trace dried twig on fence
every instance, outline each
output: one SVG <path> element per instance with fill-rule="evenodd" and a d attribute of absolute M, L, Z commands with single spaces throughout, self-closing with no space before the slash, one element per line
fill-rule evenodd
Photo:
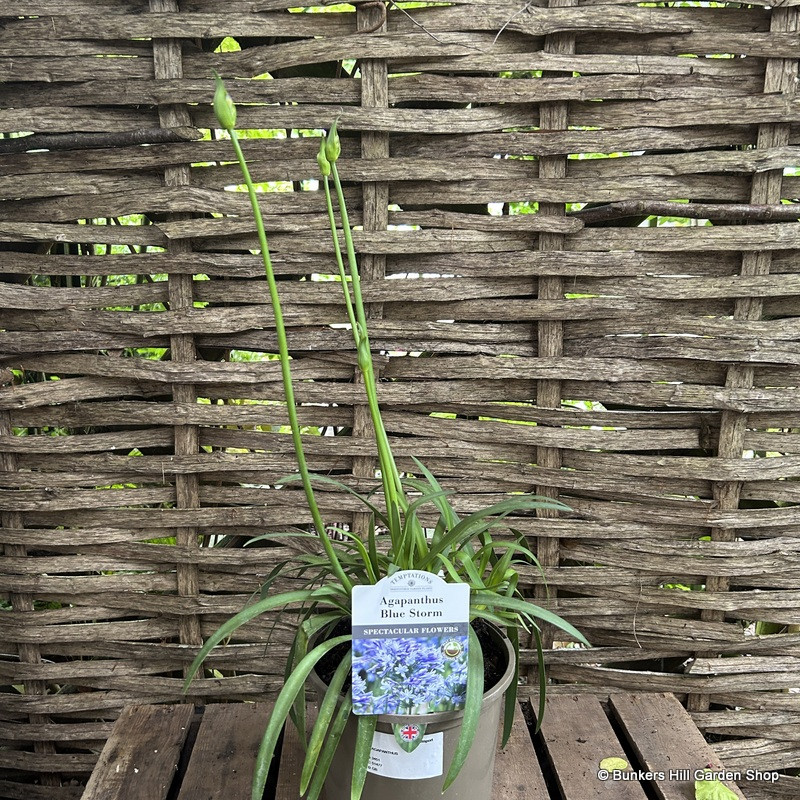
<path fill-rule="evenodd" d="M 534 0 L 529 0 L 524 6 L 513 14 L 502 26 L 496 35 L 494 41 L 493 39 L 493 44 L 495 44 L 501 35 L 511 22 L 512 22 L 518 17 L 527 11 L 528 8 L 533 4 Z"/>
<path fill-rule="evenodd" d="M 57 151 L 130 146 L 134 145 L 168 143 L 197 140 L 201 138 L 200 132 L 193 127 L 170 128 L 151 128 L 109 133 L 91 133 L 79 132 L 64 134 L 34 134 L 29 136 L 0 140 L 0 154 L 19 153 L 34 150 L 44 150 Z"/>
<path fill-rule="evenodd" d="M 571 212 L 567 216 L 580 219 L 586 225 L 590 225 L 639 215 L 675 217 L 724 221 L 792 221 L 800 218 L 800 206 L 793 204 L 773 204 L 769 205 L 726 203 L 684 203 L 664 201 L 632 200 L 617 202 Z"/>

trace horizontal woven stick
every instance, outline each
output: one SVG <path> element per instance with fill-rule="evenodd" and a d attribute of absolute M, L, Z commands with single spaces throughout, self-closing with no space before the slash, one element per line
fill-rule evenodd
<path fill-rule="evenodd" d="M 119 147 L 135 145 L 192 141 L 200 138 L 200 132 L 191 127 L 173 128 L 175 129 L 149 128 L 118 132 L 86 133 L 80 132 L 64 134 L 35 134 L 23 137 L 0 140 L 0 154 L 20 153 L 32 150 L 68 150 Z"/>
<path fill-rule="evenodd" d="M 768 221 L 783 220 L 788 221 L 800 218 L 800 208 L 794 205 L 782 204 L 763 205 L 736 203 L 684 203 L 664 201 L 631 200 L 611 203 L 588 209 L 582 209 L 567 215 L 579 219 L 587 225 L 642 215 L 670 216 L 697 219 L 711 219 L 725 221 Z"/>

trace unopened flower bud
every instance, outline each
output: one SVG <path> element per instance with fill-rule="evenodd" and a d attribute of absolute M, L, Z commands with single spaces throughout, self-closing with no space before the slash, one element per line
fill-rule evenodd
<path fill-rule="evenodd" d="M 372 358 L 367 339 L 362 339 L 358 345 L 357 358 L 359 368 L 362 372 L 366 372 L 372 363 Z"/>
<path fill-rule="evenodd" d="M 321 174 L 325 177 L 330 176 L 332 171 L 330 163 L 327 158 L 326 153 L 326 139 L 323 137 L 320 144 L 320 148 L 317 155 L 317 160 Z"/>
<path fill-rule="evenodd" d="M 234 129 L 236 122 L 236 108 L 232 99 L 227 91 L 223 82 L 219 75 L 215 72 L 216 87 L 213 102 L 213 106 L 216 117 L 222 127 L 227 130 Z"/>
<path fill-rule="evenodd" d="M 335 163 L 338 159 L 341 152 L 341 145 L 337 129 L 338 118 L 334 122 L 327 136 L 325 144 L 325 154 L 328 161 L 331 164 Z"/>

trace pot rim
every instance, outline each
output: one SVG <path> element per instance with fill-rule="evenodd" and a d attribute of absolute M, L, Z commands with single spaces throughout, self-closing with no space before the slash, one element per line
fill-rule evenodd
<path fill-rule="evenodd" d="M 513 647 L 510 640 L 503 631 L 493 624 L 486 623 L 492 636 L 501 648 L 505 647 L 507 658 L 507 663 L 505 671 L 497 683 L 490 689 L 483 694 L 482 707 L 494 702 L 499 695 L 503 695 L 513 679 L 516 668 Z M 463 710 L 457 711 L 448 711 L 414 715 L 381 714 L 377 716 L 378 721 L 389 725 L 398 724 L 412 720 L 427 724 L 443 723 L 455 720 L 463 716 Z M 318 693 L 320 701 L 328 687 L 317 674 L 316 669 L 312 669 L 309 675 L 311 681 Z"/>

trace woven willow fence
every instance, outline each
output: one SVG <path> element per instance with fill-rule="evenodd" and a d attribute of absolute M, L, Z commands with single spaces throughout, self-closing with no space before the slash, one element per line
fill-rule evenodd
<path fill-rule="evenodd" d="M 795 95 L 800 42 L 796 0 L 777 8 L 734 4 L 460 0 L 439 8 L 372 3 L 289 10 L 282 0 L 7 0 L 0 4 L 0 139 L 1 414 L 1 642 L 0 797 L 75 799 L 124 703 L 179 701 L 183 670 L 203 637 L 248 601 L 287 551 L 244 545 L 253 535 L 310 523 L 299 490 L 276 483 L 295 469 L 275 354 L 275 334 L 250 214 L 228 143 L 219 139 L 210 108 L 213 68 L 226 78 L 249 136 L 243 146 L 258 182 L 288 319 L 295 377 L 312 468 L 367 490 L 375 484 L 369 425 L 338 288 L 330 280 L 332 253 L 314 160 L 319 134 L 340 113 L 342 163 L 381 368 L 386 425 L 406 469 L 420 456 L 468 511 L 513 490 L 561 497 L 575 512 L 517 520 L 545 566 L 547 589 L 534 568 L 525 573 L 526 590 L 579 625 L 597 647 L 589 652 L 558 643 L 547 653 L 554 692 L 673 691 L 684 700 L 728 767 L 786 770 L 777 787 L 742 780 L 749 798 L 800 796 L 800 628 L 800 434 L 800 230 L 787 203 L 800 196 L 800 102 Z M 252 624 L 209 659 L 214 672 L 194 684 L 194 700 L 253 699 L 279 686 L 292 618 Z M 321 504 L 331 523 L 363 524 L 350 497 L 327 490 Z"/>

